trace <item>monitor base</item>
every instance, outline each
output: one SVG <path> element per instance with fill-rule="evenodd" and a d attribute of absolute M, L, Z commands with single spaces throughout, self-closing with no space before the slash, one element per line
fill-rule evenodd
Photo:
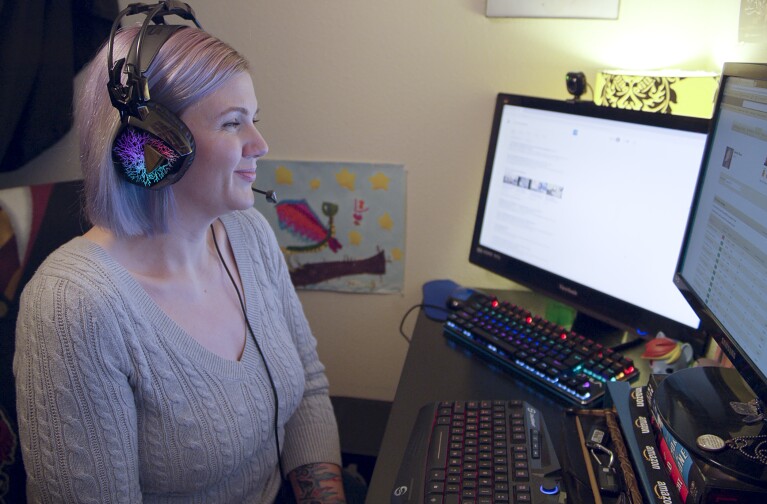
<path fill-rule="evenodd" d="M 622 351 L 642 343 L 646 340 L 636 335 L 615 327 L 599 319 L 593 317 L 582 312 L 578 312 L 571 326 L 571 330 L 580 334 L 616 351 Z"/>

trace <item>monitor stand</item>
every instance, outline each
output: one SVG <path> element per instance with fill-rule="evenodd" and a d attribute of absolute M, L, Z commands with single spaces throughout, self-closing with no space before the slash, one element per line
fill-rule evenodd
<path fill-rule="evenodd" d="M 634 346 L 646 341 L 640 337 L 615 327 L 609 324 L 582 312 L 578 312 L 571 326 L 571 330 L 578 333 L 599 343 L 606 347 L 614 348 L 616 350 L 620 350 Z"/>

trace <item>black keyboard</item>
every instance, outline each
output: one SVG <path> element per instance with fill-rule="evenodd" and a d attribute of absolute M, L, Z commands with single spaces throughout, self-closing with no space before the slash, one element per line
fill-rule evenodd
<path fill-rule="evenodd" d="M 503 370 L 513 372 L 529 379 L 571 403 L 580 406 L 596 406 L 605 394 L 607 381 L 631 381 L 638 377 L 639 373 L 631 359 L 584 336 L 541 318 L 520 307 L 481 293 L 475 293 L 455 310 L 444 323 L 444 333 L 446 337 L 487 358 Z"/>
<path fill-rule="evenodd" d="M 391 496 L 391 504 L 480 504 L 503 503 L 558 503 L 560 496 L 560 466 L 541 413 L 524 401 L 497 400 L 493 401 L 460 401 L 431 403 L 421 408 L 413 429 Z"/>

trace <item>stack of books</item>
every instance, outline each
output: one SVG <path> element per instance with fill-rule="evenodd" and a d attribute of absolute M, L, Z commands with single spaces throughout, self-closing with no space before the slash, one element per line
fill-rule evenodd
<path fill-rule="evenodd" d="M 608 389 L 614 405 L 624 437 L 624 441 L 633 463 L 637 480 L 646 502 L 660 504 L 679 504 L 684 503 L 669 474 L 664 466 L 664 462 L 657 441 L 646 397 L 646 387 L 630 388 L 628 383 L 609 383 Z"/>
<path fill-rule="evenodd" d="M 746 504 L 767 502 L 767 480 L 763 486 L 748 483 L 734 476 L 732 471 L 725 471 L 713 464 L 711 460 L 700 456 L 700 449 L 697 454 L 679 440 L 669 427 L 666 415 L 659 410 L 655 396 L 661 383 L 668 375 L 651 375 L 647 386 L 630 388 L 622 384 L 608 386 L 634 465 L 640 486 L 648 502 L 695 504 Z"/>

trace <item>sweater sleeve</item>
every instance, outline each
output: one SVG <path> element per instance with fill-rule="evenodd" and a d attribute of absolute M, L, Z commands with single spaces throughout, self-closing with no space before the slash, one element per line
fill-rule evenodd
<path fill-rule="evenodd" d="M 275 236 L 267 221 L 259 214 L 253 212 L 256 230 L 269 272 L 271 285 L 275 288 L 285 320 L 304 367 L 305 387 L 303 398 L 298 408 L 287 423 L 282 453 L 285 475 L 296 468 L 307 464 L 325 462 L 341 465 L 340 446 L 337 424 L 329 394 L 329 384 L 325 373 L 325 369 L 318 356 L 316 340 L 312 333 L 301 304 L 291 280 L 288 268 Z"/>
<path fill-rule="evenodd" d="M 16 349 L 14 360 L 21 445 L 28 478 L 27 486 L 29 502 L 140 502 L 142 498 L 139 486 L 135 407 L 127 374 L 128 363 L 124 344 L 121 339 L 120 321 L 108 306 L 117 301 L 84 280 L 76 280 L 64 274 L 46 274 L 44 264 L 25 289 L 21 298 L 16 334 Z"/>

